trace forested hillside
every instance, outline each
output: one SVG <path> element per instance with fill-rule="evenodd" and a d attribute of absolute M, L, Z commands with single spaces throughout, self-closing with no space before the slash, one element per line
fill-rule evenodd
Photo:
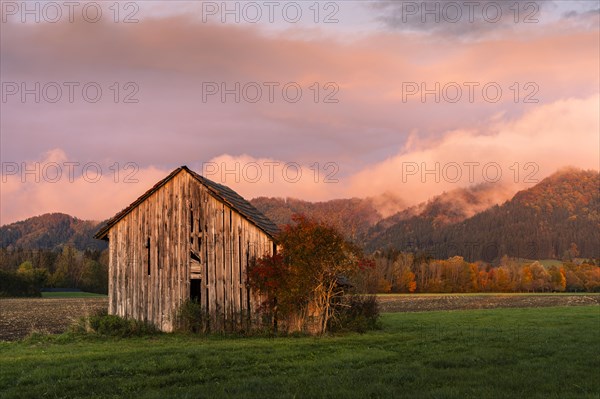
<path fill-rule="evenodd" d="M 314 219 L 325 222 L 343 232 L 346 237 L 357 242 L 363 242 L 367 239 L 370 228 L 382 218 L 375 206 L 372 199 L 362 199 L 358 198 L 333 200 L 315 203 L 291 198 L 286 199 L 259 197 L 250 201 L 253 205 L 279 226 L 291 223 L 293 214 L 302 214 Z"/>
<path fill-rule="evenodd" d="M 101 250 L 107 247 L 106 242 L 94 239 L 93 235 L 98 229 L 101 223 L 93 221 L 82 220 L 62 213 L 51 213 L 33 217 L 28 219 L 0 227 L 0 248 L 46 249 L 59 249 L 66 245 L 70 245 L 79 250 Z"/>
<path fill-rule="evenodd" d="M 467 219 L 453 223 L 439 223 L 439 217 L 436 213 L 424 212 L 400 221 L 384 229 L 373 228 L 366 246 L 369 251 L 388 249 L 429 253 L 440 260 L 456 255 L 464 256 L 468 260 L 480 260 L 491 261 L 504 255 L 534 259 L 562 259 L 573 243 L 577 245 L 579 257 L 600 258 L 600 193 L 600 176 L 598 172 L 567 169 L 554 174 L 530 189 L 519 192 L 510 200 L 499 206 L 494 206 Z"/>
<path fill-rule="evenodd" d="M 92 292 L 107 293 L 107 278 L 108 262 L 107 243 L 93 238 L 94 233 L 98 230 L 100 223 L 78 219 L 68 215 L 59 213 L 53 213 L 35 217 L 0 227 L 0 296 L 37 296 L 42 287 L 77 288 Z"/>

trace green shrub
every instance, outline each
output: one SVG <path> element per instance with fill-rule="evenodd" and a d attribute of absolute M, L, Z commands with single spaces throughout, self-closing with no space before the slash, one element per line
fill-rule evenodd
<path fill-rule="evenodd" d="M 97 314 L 81 318 L 71 325 L 70 332 L 77 334 L 94 334 L 102 336 L 117 337 L 127 337 L 153 335 L 159 332 L 155 326 L 149 323 L 142 321 L 130 319 L 126 319 L 115 315 L 109 315 L 104 311 Z"/>
<path fill-rule="evenodd" d="M 209 317 L 198 302 L 189 300 L 186 300 L 179 308 L 177 314 L 177 330 L 181 332 L 192 333 L 207 333 L 209 330 Z"/>
<path fill-rule="evenodd" d="M 343 298 L 336 306 L 338 310 L 335 317 L 329 322 L 329 330 L 333 332 L 353 331 L 361 333 L 371 330 L 380 329 L 379 318 L 380 314 L 379 307 L 376 297 L 371 295 L 348 295 Z"/>

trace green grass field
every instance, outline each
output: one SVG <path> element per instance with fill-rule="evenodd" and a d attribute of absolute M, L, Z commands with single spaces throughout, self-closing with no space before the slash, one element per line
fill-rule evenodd
<path fill-rule="evenodd" d="M 76 298 L 97 297 L 107 297 L 107 295 L 93 293 L 85 292 L 42 292 L 42 298 Z"/>
<path fill-rule="evenodd" d="M 23 342 L 0 343 L 0 391 L 3 398 L 81 397 L 188 398 L 238 397 L 249 398 L 598 398 L 600 394 L 600 306 L 479 310 L 383 314 L 381 330 L 368 333 L 318 338 L 265 338 L 201 337 L 170 335 L 118 340 L 93 337 L 75 339 L 66 337 L 51 338 L 35 337 Z"/>
<path fill-rule="evenodd" d="M 531 293 L 523 292 L 477 292 L 473 293 L 380 293 L 375 295 L 379 297 L 429 297 L 452 296 L 456 296 L 458 297 L 463 296 L 467 297 L 472 296 L 487 296 L 491 297 L 504 296 L 532 296 L 536 297 L 545 296 L 600 296 L 600 292 L 529 292 Z"/>

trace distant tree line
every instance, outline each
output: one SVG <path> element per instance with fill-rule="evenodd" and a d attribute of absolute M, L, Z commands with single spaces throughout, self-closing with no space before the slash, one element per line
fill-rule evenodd
<path fill-rule="evenodd" d="M 108 251 L 89 250 L 81 251 L 67 244 L 60 250 L 39 249 L 35 250 L 29 249 L 14 249 L 0 248 L 0 296 L 39 296 L 41 289 L 45 287 L 62 288 L 75 288 L 90 292 L 107 294 L 108 284 Z"/>
<path fill-rule="evenodd" d="M 496 266 L 481 261 L 467 262 L 460 255 L 443 260 L 411 253 L 391 252 L 375 254 L 373 265 L 365 277 L 355 283 L 363 292 L 378 293 L 457 293 L 482 292 L 600 292 L 600 261 L 591 259 L 584 260 L 573 257 L 546 267 L 538 261 L 524 261 L 504 256 Z M 572 247 L 571 251 L 576 252 L 576 247 Z"/>
<path fill-rule="evenodd" d="M 600 259 L 579 259 L 577 245 L 572 244 L 561 260 L 547 267 L 538 261 L 526 261 L 504 256 L 496 266 L 483 261 L 469 262 L 457 255 L 446 259 L 435 259 L 427 254 L 393 251 L 378 252 L 372 256 L 371 266 L 354 279 L 353 284 L 358 291 L 372 293 L 430 293 L 501 292 L 600 292 Z M 60 250 L 41 250 L 0 248 L 0 296 L 39 296 L 43 287 L 63 288 L 76 288 L 89 292 L 106 294 L 108 289 L 108 251 L 89 250 L 81 251 L 67 245 Z"/>

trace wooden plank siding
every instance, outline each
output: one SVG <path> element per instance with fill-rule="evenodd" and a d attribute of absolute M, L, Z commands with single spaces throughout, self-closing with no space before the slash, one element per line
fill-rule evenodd
<path fill-rule="evenodd" d="M 247 292 L 246 281 L 246 269 L 251 258 L 274 253 L 273 241 L 271 237 L 235 209 L 215 196 L 210 190 L 188 173 L 181 171 L 119 219 L 106 234 L 109 241 L 109 314 L 151 322 L 164 331 L 172 331 L 175 327 L 177 310 L 184 301 L 190 298 L 191 254 L 192 250 L 200 259 L 200 306 L 210 315 L 211 329 L 220 330 L 240 327 L 258 307 L 259 296 Z"/>

